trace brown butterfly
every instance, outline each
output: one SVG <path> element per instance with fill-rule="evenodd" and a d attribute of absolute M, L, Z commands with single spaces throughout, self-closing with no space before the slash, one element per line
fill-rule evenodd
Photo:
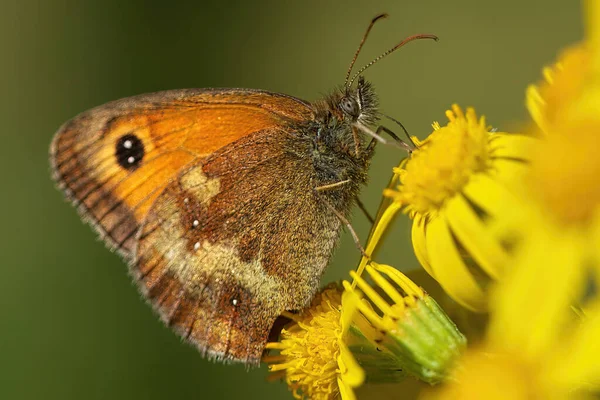
<path fill-rule="evenodd" d="M 367 177 L 367 171 L 377 140 L 366 143 L 360 131 L 384 140 L 369 128 L 378 121 L 377 98 L 371 85 L 360 74 L 374 62 L 414 39 L 435 38 L 432 34 L 409 37 L 349 78 L 352 67 L 374 22 L 386 15 L 379 15 L 372 21 L 350 65 L 344 86 L 314 104 L 289 96 L 251 89 L 184 89 L 142 95 L 115 101 L 85 112 L 61 126 L 51 145 L 50 156 L 55 179 L 82 215 L 97 230 L 109 247 L 116 250 L 128 261 L 133 279 L 167 325 L 197 346 L 203 355 L 220 360 L 257 364 L 275 319 L 285 310 L 298 310 L 310 303 L 335 246 L 341 227 Z"/>

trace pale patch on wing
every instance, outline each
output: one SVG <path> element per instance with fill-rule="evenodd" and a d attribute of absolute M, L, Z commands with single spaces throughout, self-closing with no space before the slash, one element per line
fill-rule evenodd
<path fill-rule="evenodd" d="M 240 284 L 247 289 L 251 291 L 253 295 L 260 299 L 268 300 L 269 294 L 276 293 L 283 288 L 283 281 L 278 277 L 274 275 L 268 275 L 258 260 L 253 260 L 250 262 L 245 262 L 241 260 L 236 250 L 236 245 L 230 246 L 223 244 L 211 244 L 205 240 L 199 247 L 194 254 L 188 255 L 189 259 L 189 265 L 194 266 L 194 270 L 198 269 L 215 277 L 216 280 L 223 276 L 229 276 L 234 275 Z M 184 278 L 190 279 L 192 286 L 195 282 L 193 271 L 191 276 L 185 271 L 186 265 L 171 265 L 171 271 L 183 281 Z"/>
<path fill-rule="evenodd" d="M 207 284 L 207 276 L 212 281 L 218 283 L 220 279 L 230 279 L 234 277 L 239 285 L 250 291 L 257 299 L 266 301 L 273 304 L 273 295 L 284 289 L 285 284 L 281 278 L 275 275 L 267 273 L 257 258 L 248 262 L 242 261 L 237 250 L 237 243 L 230 241 L 226 243 L 211 243 L 206 240 L 190 243 L 190 227 L 184 227 L 181 223 L 182 210 L 173 197 L 164 195 L 155 210 L 157 217 L 152 219 L 159 226 L 146 226 L 144 230 L 152 232 L 141 240 L 138 255 L 142 256 L 151 253 L 162 255 L 166 262 L 165 271 L 173 274 L 191 294 L 201 296 Z M 218 187 L 219 183 L 217 179 L 207 179 L 201 172 L 201 168 L 196 168 L 194 175 L 194 191 L 198 193 L 199 201 L 209 201 L 216 193 L 211 193 L 211 188 Z M 203 179 L 206 185 L 197 185 Z"/>
<path fill-rule="evenodd" d="M 202 204 L 208 204 L 212 198 L 220 192 L 221 188 L 219 179 L 216 178 L 212 179 L 208 179 L 206 175 L 203 173 L 202 168 L 197 166 L 182 174 L 180 181 L 180 185 L 186 192 L 190 193 Z"/>
<path fill-rule="evenodd" d="M 208 239 L 200 236 L 201 223 L 196 226 L 194 217 L 203 213 L 206 206 L 196 200 L 196 196 L 188 191 L 182 191 L 179 183 L 171 186 L 157 199 L 141 231 L 132 272 L 139 284 L 143 294 L 150 300 L 164 322 L 185 338 L 197 346 L 202 355 L 212 358 L 258 364 L 274 320 L 286 307 L 286 297 L 280 294 L 288 290 L 283 276 L 268 273 L 257 256 L 247 259 L 242 257 L 238 251 L 239 245 L 235 239 Z"/>

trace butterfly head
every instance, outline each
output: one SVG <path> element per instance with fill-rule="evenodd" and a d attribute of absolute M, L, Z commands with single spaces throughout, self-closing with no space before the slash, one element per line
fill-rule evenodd
<path fill-rule="evenodd" d="M 316 102 L 317 114 L 317 120 L 324 125 L 343 126 L 347 126 L 358 123 L 366 125 L 373 125 L 378 119 L 378 98 L 372 85 L 361 76 L 353 87 L 344 86 L 335 90 L 322 101 Z"/>
<path fill-rule="evenodd" d="M 408 43 L 419 39 L 429 39 L 438 40 L 437 36 L 428 34 L 418 34 L 406 38 L 365 65 L 352 75 L 353 67 L 372 28 L 376 22 L 385 19 L 388 15 L 384 13 L 376 16 L 372 19 L 352 59 L 346 75 L 343 87 L 326 98 L 325 102 L 317 103 L 317 122 L 324 126 L 330 126 L 342 133 L 337 136 L 343 144 L 342 148 L 348 148 L 347 134 L 351 131 L 353 140 L 358 148 L 359 146 L 356 136 L 356 130 L 368 132 L 370 127 L 378 121 L 378 99 L 371 84 L 364 79 L 363 73 L 370 67 Z M 358 155 L 358 150 L 354 152 Z"/>
<path fill-rule="evenodd" d="M 359 164 L 365 167 L 368 160 L 373 154 L 372 149 L 366 152 L 358 149 L 367 149 L 366 136 L 355 127 L 373 125 L 379 120 L 378 103 L 378 98 L 372 85 L 361 77 L 352 87 L 345 86 L 338 88 L 323 99 L 314 103 L 315 109 L 316 123 L 313 127 L 315 146 L 321 153 L 320 157 L 333 151 L 338 155 L 343 154 L 356 161 L 360 160 Z M 342 168 L 337 165 L 334 169 Z"/>
<path fill-rule="evenodd" d="M 356 87 L 346 87 L 337 101 L 335 105 L 345 120 L 347 120 L 353 123 L 359 122 L 368 125 L 373 124 L 377 119 L 378 100 L 375 92 L 371 84 L 361 77 L 358 80 Z"/>

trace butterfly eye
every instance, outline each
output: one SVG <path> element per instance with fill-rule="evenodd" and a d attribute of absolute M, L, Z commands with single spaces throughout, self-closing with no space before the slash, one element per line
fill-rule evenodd
<path fill-rule="evenodd" d="M 359 108 L 357 102 L 353 99 L 349 97 L 345 97 L 341 99 L 339 106 L 342 111 L 347 114 L 355 118 L 359 117 Z"/>
<path fill-rule="evenodd" d="M 135 134 L 126 134 L 117 141 L 115 152 L 118 164 L 122 167 L 126 169 L 132 170 L 138 167 L 145 153 L 144 150 L 144 146 L 141 140 Z"/>

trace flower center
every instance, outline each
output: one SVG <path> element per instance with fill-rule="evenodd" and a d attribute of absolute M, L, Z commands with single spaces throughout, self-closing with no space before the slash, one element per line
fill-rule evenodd
<path fill-rule="evenodd" d="M 339 368 L 337 360 L 340 352 L 339 341 L 341 335 L 340 312 L 341 304 L 341 296 L 339 288 L 326 289 L 316 296 L 311 307 L 298 316 L 296 322 L 286 329 L 282 330 L 279 343 L 268 344 L 266 348 L 280 349 L 279 363 L 271 363 L 269 369 L 273 372 L 285 370 L 287 384 L 293 392 L 294 398 L 327 399 L 338 398 L 339 392 L 338 382 Z"/>
<path fill-rule="evenodd" d="M 483 117 L 478 118 L 473 109 L 467 108 L 466 116 L 458 106 L 454 105 L 446 114 L 450 122 L 444 127 L 434 124 L 435 131 L 411 154 L 403 169 L 399 171 L 401 183 L 399 197 L 410 213 L 429 213 L 442 207 L 445 201 L 459 192 L 469 180 L 472 174 L 482 171 L 489 167 L 489 151 L 488 146 L 489 134 Z"/>

